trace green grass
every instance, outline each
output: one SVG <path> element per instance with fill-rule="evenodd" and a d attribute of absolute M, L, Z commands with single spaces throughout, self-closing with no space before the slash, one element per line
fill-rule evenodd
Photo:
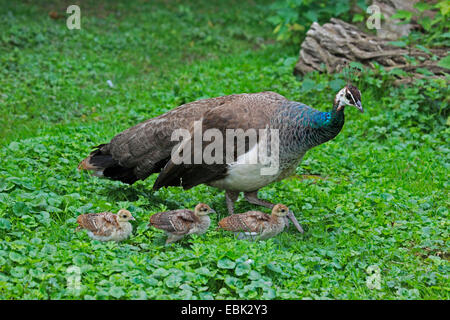
<path fill-rule="evenodd" d="M 78 162 L 88 154 L 92 146 L 108 141 L 116 134 L 132 125 L 190 101 L 227 94 L 271 90 L 323 110 L 330 108 L 336 91 L 333 85 L 343 80 L 337 76 L 313 74 L 304 79 L 296 79 L 292 73 L 299 47 L 275 42 L 269 17 L 268 1 L 200 1 L 108 1 L 98 5 L 96 1 L 82 2 L 82 30 L 67 30 L 64 19 L 53 20 L 48 17 L 49 10 L 65 13 L 66 2 L 13 2 L 1 0 L 0 27 L 0 194 L 0 299 L 111 299 L 115 298 L 188 299 L 450 299 L 449 269 L 448 174 L 449 164 L 448 91 L 445 81 L 423 80 L 407 88 L 394 87 L 390 75 L 382 70 L 367 71 L 355 80 L 363 95 L 364 115 L 347 107 L 345 128 L 336 139 L 309 152 L 293 177 L 262 189 L 260 195 L 268 200 L 288 204 L 306 230 L 302 236 L 292 228 L 269 241 L 252 242 L 235 240 L 232 236 L 215 228 L 218 220 L 227 214 L 223 192 L 203 185 L 188 191 L 174 188 L 150 191 L 156 176 L 130 186 L 89 176 L 76 170 Z M 219 213 L 212 217 L 212 227 L 205 235 L 191 237 L 169 247 L 164 247 L 164 233 L 146 226 L 152 213 L 167 209 L 192 208 L 198 202 L 206 202 Z M 74 233 L 77 214 L 109 210 L 115 211 L 127 207 L 137 219 L 132 238 L 119 244 L 91 241 L 84 232 Z M 81 290 L 77 293 L 67 288 L 68 270 L 72 265 L 81 268 Z M 369 289 L 366 283 L 372 265 L 380 269 L 381 289 Z M 240 200 L 236 211 L 258 208 Z M 107 84 L 107 79 L 115 83 L 112 89 Z"/>

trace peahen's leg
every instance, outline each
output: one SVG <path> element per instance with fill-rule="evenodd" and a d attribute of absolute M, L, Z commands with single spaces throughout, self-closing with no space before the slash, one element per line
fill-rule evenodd
<path fill-rule="evenodd" d="M 258 190 L 250 192 L 244 192 L 244 197 L 250 204 L 260 205 L 271 209 L 276 205 L 268 201 L 258 198 Z"/>
<path fill-rule="evenodd" d="M 276 205 L 268 201 L 258 198 L 258 190 L 255 191 L 249 192 L 244 192 L 244 196 L 246 200 L 250 203 L 257 205 L 260 205 L 271 209 Z M 290 210 L 288 215 L 285 221 L 286 226 L 289 227 L 289 222 L 288 218 L 291 220 L 299 232 L 304 233 L 303 229 L 300 224 L 299 224 L 292 211 Z"/>
<path fill-rule="evenodd" d="M 229 215 L 235 214 L 234 213 L 234 205 L 239 196 L 239 192 L 235 191 L 226 191 L 225 193 L 226 203 Z"/>

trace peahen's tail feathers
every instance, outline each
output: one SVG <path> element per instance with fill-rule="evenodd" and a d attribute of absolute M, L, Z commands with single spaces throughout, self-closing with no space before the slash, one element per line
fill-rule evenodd
<path fill-rule="evenodd" d="M 128 168 L 120 165 L 118 161 L 114 159 L 110 153 L 109 154 L 108 148 L 103 148 L 107 145 L 103 145 L 95 146 L 96 150 L 92 151 L 90 155 L 79 163 L 78 168 L 80 170 L 85 170 L 92 171 L 95 176 L 108 178 L 112 180 L 117 180 L 128 184 L 132 184 L 138 180 L 134 172 L 133 168 Z"/>

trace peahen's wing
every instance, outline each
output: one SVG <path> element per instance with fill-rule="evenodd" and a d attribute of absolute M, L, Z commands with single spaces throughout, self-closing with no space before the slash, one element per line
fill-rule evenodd
<path fill-rule="evenodd" d="M 182 105 L 164 114 L 141 123 L 122 132 L 115 136 L 109 143 L 100 145 L 85 159 L 79 164 L 78 169 L 91 170 L 98 175 L 131 184 L 140 179 L 143 180 L 153 173 L 159 172 L 166 164 L 170 158 L 172 148 L 179 142 L 177 141 L 171 141 L 172 132 L 176 129 L 189 129 L 192 123 L 196 120 L 200 119 L 205 112 L 214 108 L 241 98 L 242 95 L 232 95 L 220 97 L 200 100 Z"/>
<path fill-rule="evenodd" d="M 223 138 L 222 140 L 223 160 L 221 163 L 205 163 L 204 158 L 200 163 L 196 163 L 195 155 L 203 154 L 205 148 L 212 142 L 206 141 L 202 141 L 201 146 L 201 150 L 196 149 L 193 139 L 197 136 L 195 130 L 199 129 L 191 127 L 190 131 L 191 135 L 191 139 L 184 142 L 185 145 L 190 144 L 190 164 L 185 161 L 180 164 L 170 160 L 161 172 L 156 181 L 153 188 L 157 190 L 162 187 L 169 186 L 182 186 L 187 189 L 202 183 L 206 183 L 220 179 L 226 176 L 228 166 L 226 152 L 233 155 L 233 162 L 241 155 L 249 151 L 254 145 L 255 141 L 246 140 L 244 145 L 239 149 L 234 139 L 233 150 L 227 150 L 226 145 L 226 135 L 228 129 L 242 129 L 244 133 L 249 129 L 255 129 L 257 136 L 256 143 L 258 142 L 259 136 L 259 129 L 265 129 L 269 127 L 271 119 L 276 110 L 282 107 L 287 100 L 281 95 L 271 92 L 264 92 L 256 94 L 240 95 L 239 98 L 232 100 L 206 112 L 201 120 L 201 131 L 203 133 L 211 129 L 218 130 Z M 180 148 L 184 148 L 183 144 Z"/>

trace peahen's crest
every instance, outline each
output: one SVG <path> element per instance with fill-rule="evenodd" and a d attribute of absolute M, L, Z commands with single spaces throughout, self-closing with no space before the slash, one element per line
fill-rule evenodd
<path fill-rule="evenodd" d="M 350 62 L 346 61 L 340 65 L 336 68 L 336 70 L 341 76 L 345 81 L 347 86 L 352 86 L 354 82 L 358 79 L 360 75 L 363 70 L 363 68 L 361 64 L 357 62 Z"/>

